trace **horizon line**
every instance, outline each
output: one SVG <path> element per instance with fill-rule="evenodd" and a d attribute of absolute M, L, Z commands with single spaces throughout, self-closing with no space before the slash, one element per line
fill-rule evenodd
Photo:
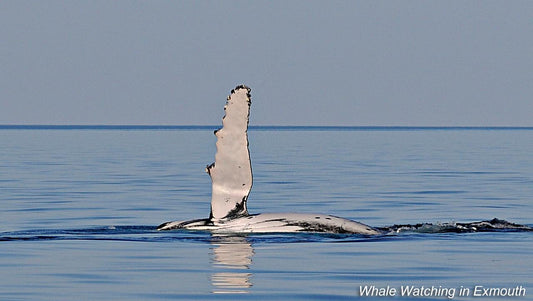
<path fill-rule="evenodd" d="M 249 130 L 344 130 L 455 130 L 533 130 L 533 126 L 408 126 L 386 125 L 249 125 Z M 104 124 L 0 124 L 0 129 L 7 130 L 9 129 L 48 130 L 134 130 L 214 130 L 220 128 L 220 125 L 159 125 L 155 124 L 151 125 L 135 124 L 118 124 L 114 125 Z"/>

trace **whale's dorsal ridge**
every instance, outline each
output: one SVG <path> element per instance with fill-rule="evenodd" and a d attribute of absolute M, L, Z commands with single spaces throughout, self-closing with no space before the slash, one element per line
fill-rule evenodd
<path fill-rule="evenodd" d="M 240 85 L 231 91 L 224 108 L 225 114 L 222 120 L 223 126 L 214 132 L 217 139 L 216 145 L 217 151 L 215 157 L 215 162 L 205 169 L 210 176 L 212 181 L 212 190 L 211 209 L 210 220 L 217 220 L 228 219 L 248 215 L 246 204 L 247 199 L 252 186 L 252 174 L 250 157 L 249 153 L 247 132 L 249 120 L 249 116 L 251 101 L 250 93 L 251 89 L 244 85 Z"/>

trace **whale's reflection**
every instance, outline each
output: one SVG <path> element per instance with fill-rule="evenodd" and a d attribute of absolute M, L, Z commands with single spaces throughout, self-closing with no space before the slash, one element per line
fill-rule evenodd
<path fill-rule="evenodd" d="M 211 242 L 212 246 L 211 251 L 214 272 L 211 277 L 211 281 L 213 286 L 213 293 L 248 293 L 249 289 L 252 285 L 251 279 L 252 273 L 249 271 L 254 250 L 250 242 L 244 236 L 226 235 L 213 235 Z"/>

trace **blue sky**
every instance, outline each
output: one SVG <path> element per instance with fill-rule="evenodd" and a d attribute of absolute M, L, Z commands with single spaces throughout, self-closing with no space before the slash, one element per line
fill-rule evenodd
<path fill-rule="evenodd" d="M 533 126 L 533 1 L 99 1 L 1 1 L 0 6 L 0 124 L 110 124 L 215 125 L 220 123 L 226 96 L 234 86 L 243 83 L 252 88 L 252 107 L 251 124 L 258 125 L 519 126 Z"/>

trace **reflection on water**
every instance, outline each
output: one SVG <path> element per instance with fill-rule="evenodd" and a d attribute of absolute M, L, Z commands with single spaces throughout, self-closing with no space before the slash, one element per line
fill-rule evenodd
<path fill-rule="evenodd" d="M 252 262 L 252 258 L 254 251 L 251 243 L 247 241 L 246 237 L 240 236 L 233 236 L 215 235 L 211 243 L 212 247 L 213 268 L 216 272 L 211 276 L 211 280 L 213 287 L 213 293 L 247 293 L 252 284 L 250 279 L 252 274 L 248 270 Z"/>

